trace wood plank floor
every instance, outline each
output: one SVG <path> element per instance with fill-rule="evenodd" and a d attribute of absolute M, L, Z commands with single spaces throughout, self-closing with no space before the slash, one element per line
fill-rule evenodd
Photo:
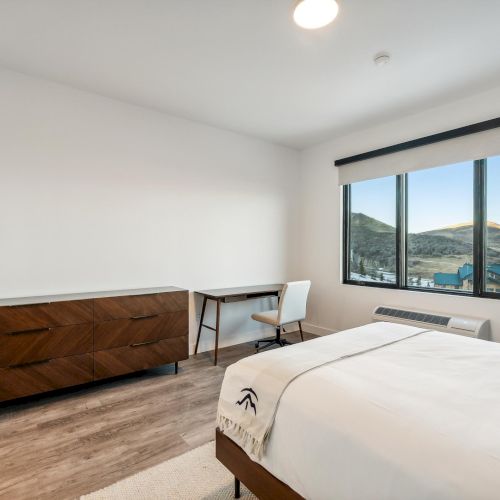
<path fill-rule="evenodd" d="M 73 498 L 101 488 L 130 475 L 162 462 L 214 439 L 217 400 L 225 369 L 229 364 L 254 353 L 253 343 L 247 343 L 219 350 L 219 366 L 212 366 L 212 353 L 202 353 L 180 364 L 180 370 L 177 376 L 173 373 L 173 365 L 81 388 L 74 388 L 46 396 L 24 400 L 20 403 L 0 406 L 0 499 L 60 499 Z M 296 332 L 284 336 L 294 343 L 300 339 Z M 305 333 L 307 340 L 315 336 Z"/>

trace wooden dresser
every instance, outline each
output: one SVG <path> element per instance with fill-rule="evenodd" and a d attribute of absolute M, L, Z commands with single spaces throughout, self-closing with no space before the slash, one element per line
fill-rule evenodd
<path fill-rule="evenodd" d="M 188 291 L 173 287 L 24 298 L 0 300 L 0 402 L 155 367 L 169 363 L 176 363 L 188 358 Z"/>

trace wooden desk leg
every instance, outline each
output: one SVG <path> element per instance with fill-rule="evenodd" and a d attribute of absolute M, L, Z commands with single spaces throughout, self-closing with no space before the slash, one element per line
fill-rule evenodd
<path fill-rule="evenodd" d="M 204 295 L 202 309 L 199 325 L 198 331 L 196 344 L 195 349 L 195 354 L 197 354 L 201 332 L 202 327 L 206 308 L 207 301 L 207 297 L 205 296 Z"/>
<path fill-rule="evenodd" d="M 216 323 L 216 330 L 215 335 L 216 333 L 215 342 L 215 348 L 214 365 L 217 365 L 218 349 L 219 334 L 220 326 L 220 319 L 221 301 L 217 299 Z"/>

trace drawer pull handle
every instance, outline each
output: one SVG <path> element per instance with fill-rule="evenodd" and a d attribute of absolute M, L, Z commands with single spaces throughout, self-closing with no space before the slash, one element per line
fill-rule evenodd
<path fill-rule="evenodd" d="M 149 345 L 158 343 L 159 341 L 155 340 L 157 341 L 150 341 L 139 343 L 133 344 L 129 347 L 137 347 Z"/>
<path fill-rule="evenodd" d="M 150 315 L 142 315 L 131 317 L 132 320 L 137 320 L 153 318 L 159 316 L 158 314 L 154 314 Z"/>
<path fill-rule="evenodd" d="M 51 328 L 36 328 L 32 329 L 29 329 L 18 331 L 13 332 L 9 332 L 7 335 L 13 336 L 18 335 L 33 333 L 38 333 L 49 332 L 53 329 Z"/>
<path fill-rule="evenodd" d="M 44 360 L 36 361 L 24 363 L 12 366 L 11 368 L 23 368 L 31 366 L 45 364 L 50 363 L 51 359 L 48 359 Z"/>

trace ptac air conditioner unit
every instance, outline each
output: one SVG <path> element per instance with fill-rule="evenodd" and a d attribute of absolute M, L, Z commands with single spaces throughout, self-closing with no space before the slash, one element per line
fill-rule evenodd
<path fill-rule="evenodd" d="M 451 315 L 442 313 L 389 306 L 377 306 L 374 311 L 372 317 L 373 321 L 384 321 L 397 323 L 425 328 L 487 340 L 491 340 L 490 320 L 465 316 Z"/>

